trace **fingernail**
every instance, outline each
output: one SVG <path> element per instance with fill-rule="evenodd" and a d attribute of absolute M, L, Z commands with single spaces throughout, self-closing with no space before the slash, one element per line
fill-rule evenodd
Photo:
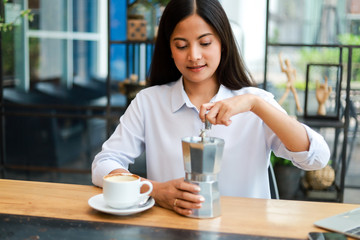
<path fill-rule="evenodd" d="M 205 200 L 205 198 L 201 196 L 197 199 L 199 199 L 199 201 L 204 202 Z"/>
<path fill-rule="evenodd" d="M 194 186 L 194 190 L 198 192 L 202 191 L 201 190 L 200 187 L 196 186 L 195 188 Z"/>

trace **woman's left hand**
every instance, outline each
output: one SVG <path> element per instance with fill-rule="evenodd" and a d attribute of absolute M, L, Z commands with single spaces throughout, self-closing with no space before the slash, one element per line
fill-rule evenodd
<path fill-rule="evenodd" d="M 239 95 L 213 103 L 206 103 L 201 106 L 199 116 L 204 123 L 206 117 L 210 123 L 214 125 L 219 124 L 227 126 L 231 125 L 231 117 L 237 114 L 244 112 L 251 111 L 254 106 L 255 96 L 248 94 L 243 95 Z"/>

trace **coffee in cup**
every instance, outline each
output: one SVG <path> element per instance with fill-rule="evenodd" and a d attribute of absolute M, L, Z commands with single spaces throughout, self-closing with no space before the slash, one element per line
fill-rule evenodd
<path fill-rule="evenodd" d="M 105 201 L 110 207 L 119 209 L 131 207 L 139 203 L 144 197 L 149 195 L 153 188 L 151 182 L 147 181 L 141 181 L 141 178 L 137 175 L 129 173 L 115 173 L 104 176 L 103 181 L 103 196 Z M 143 193 L 140 193 L 140 190 L 143 185 L 148 185 L 149 188 L 147 192 Z"/>

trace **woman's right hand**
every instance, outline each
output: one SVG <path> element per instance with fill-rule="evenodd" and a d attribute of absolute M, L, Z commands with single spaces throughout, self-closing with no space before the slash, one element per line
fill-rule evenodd
<path fill-rule="evenodd" d="M 192 209 L 197 209 L 201 208 L 201 203 L 205 201 L 204 197 L 197 194 L 200 190 L 199 186 L 184 181 L 184 178 L 180 178 L 173 180 L 169 181 L 160 183 L 161 182 L 152 182 L 153 186 L 153 190 L 151 196 L 155 199 L 156 203 L 162 207 L 173 210 L 178 213 L 182 215 L 192 215 Z"/>

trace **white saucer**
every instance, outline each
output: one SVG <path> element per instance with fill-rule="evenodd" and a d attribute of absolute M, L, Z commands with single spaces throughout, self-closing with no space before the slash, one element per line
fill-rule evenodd
<path fill-rule="evenodd" d="M 138 213 L 147 210 L 153 206 L 154 206 L 155 202 L 155 200 L 151 197 L 145 206 L 139 207 L 135 206 L 130 208 L 122 209 L 117 209 L 109 207 L 105 202 L 103 198 L 103 194 L 99 194 L 92 197 L 88 200 L 88 204 L 93 208 L 96 210 L 106 213 L 110 214 L 123 216 Z"/>

